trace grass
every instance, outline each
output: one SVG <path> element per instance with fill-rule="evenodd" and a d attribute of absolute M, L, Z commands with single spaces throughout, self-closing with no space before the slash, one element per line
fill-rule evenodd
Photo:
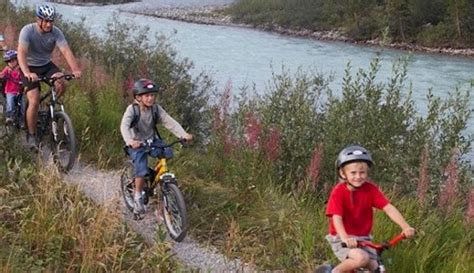
<path fill-rule="evenodd" d="M 240 258 L 265 270 L 279 270 L 299 272 L 312 270 L 317 265 L 329 261 L 335 264 L 336 260 L 324 238 L 327 232 L 324 197 L 313 201 L 311 197 L 299 198 L 272 187 L 270 182 L 256 181 L 256 187 L 246 192 L 239 192 L 234 187 L 215 181 L 209 178 L 181 177 L 186 194 L 186 200 L 191 208 L 191 234 L 204 245 L 211 244 L 217 247 L 230 258 Z M 409 198 L 401 198 L 393 197 L 393 202 L 417 230 L 416 239 L 403 241 L 394 249 L 386 253 L 385 257 L 387 268 L 396 268 L 397 272 L 471 272 L 474 267 L 474 260 L 472 256 L 472 243 L 474 236 L 472 225 L 465 224 L 463 212 L 460 208 L 453 214 L 444 217 L 437 208 L 431 207 L 420 208 L 416 200 Z M 399 228 L 382 213 L 377 213 L 374 234 L 376 242 L 386 240 L 400 232 Z M 187 172 L 183 169 L 180 174 Z"/>
<path fill-rule="evenodd" d="M 456 177 L 458 201 L 449 213 L 438 207 L 439 189 L 445 185 L 445 168 L 453 150 L 458 148 L 463 155 L 470 149 L 469 140 L 460 135 L 468 117 L 466 106 L 470 96 L 455 93 L 444 103 L 434 98 L 429 104 L 429 117 L 423 118 L 418 116 L 409 97 L 402 96 L 407 70 L 395 71 L 391 83 L 385 85 L 375 82 L 379 61 L 376 57 L 368 71 L 361 69 L 354 74 L 348 67 L 341 96 L 334 96 L 328 88 L 328 81 L 321 75 L 312 76 L 304 73 L 276 75 L 265 96 L 237 102 L 239 108 L 234 112 L 226 112 L 227 102 L 214 106 L 205 105 L 209 86 L 200 87 L 199 81 L 189 78 L 188 70 L 193 66 L 175 60 L 166 50 L 158 48 L 159 56 L 153 55 L 151 48 L 140 49 L 143 39 L 132 43 L 114 38 L 129 37 L 124 29 L 118 28 L 118 37 L 110 36 L 106 44 L 84 42 L 83 32 L 74 32 L 73 44 L 80 44 L 85 56 L 91 56 L 94 61 L 86 59 L 83 78 L 71 84 L 66 97 L 66 108 L 72 117 L 79 140 L 82 159 L 101 168 L 118 168 L 123 159 L 122 144 L 118 131 L 119 121 L 127 101 L 123 88 L 129 75 L 156 78 L 169 88 L 160 100 L 178 119 L 196 130 L 206 145 L 198 142 L 194 149 L 176 151 L 170 166 L 177 174 L 185 194 L 191 222 L 191 235 L 203 245 L 214 245 L 229 258 L 239 258 L 261 270 L 309 271 L 318 264 L 335 259 L 324 239 L 327 229 L 325 201 L 334 179 L 334 156 L 341 147 L 354 141 L 367 144 L 378 160 L 374 176 L 399 209 L 419 232 L 416 239 L 404 242 L 399 247 L 387 253 L 388 266 L 403 272 L 472 272 L 474 265 L 472 255 L 473 227 L 465 222 L 466 193 L 473 181 L 462 162 L 456 160 Z M 155 246 L 148 246 L 122 223 L 120 217 L 82 196 L 77 188 L 65 185 L 54 169 L 37 168 L 9 142 L 4 142 L 2 148 L 0 194 L 0 265 L 2 271 L 58 271 L 65 268 L 74 271 L 160 271 L 179 270 L 170 256 L 169 245 L 159 240 Z M 386 216 L 377 213 L 377 223 L 374 229 L 375 240 L 383 240 L 400 231 Z M 421 179 L 429 184 L 425 203 L 420 205 L 413 192 Z M 428 179 L 418 178 L 420 166 L 424 166 Z M 120 60 L 127 66 L 118 68 L 109 60 Z M 420 156 L 427 148 L 431 152 L 425 159 Z M 318 158 L 313 165 L 311 159 L 315 150 Z M 308 165 L 318 169 L 307 173 Z M 249 121 L 258 130 L 249 130 Z M 210 113 L 220 113 L 219 117 L 210 117 Z M 107 52 L 96 53 L 105 47 Z M 319 175 L 308 178 L 308 173 Z"/>
<path fill-rule="evenodd" d="M 63 271 L 79 271 L 86 272 L 109 271 L 144 271 L 163 272 L 177 268 L 175 263 L 171 260 L 170 245 L 158 237 L 155 245 L 147 244 L 124 224 L 121 213 L 96 204 L 85 197 L 77 187 L 65 184 L 54 166 L 36 166 L 32 162 L 10 157 L 8 161 L 2 160 L 2 166 L 7 168 L 2 174 L 0 185 L 0 272 Z M 22 153 L 22 146 L 9 147 Z M 2 150 L 10 149 L 1 143 Z M 28 154 L 23 154 L 22 158 L 28 158 Z"/>

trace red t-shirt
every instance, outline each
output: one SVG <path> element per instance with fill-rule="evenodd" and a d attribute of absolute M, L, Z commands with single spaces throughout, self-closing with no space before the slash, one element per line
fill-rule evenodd
<path fill-rule="evenodd" d="M 6 66 L 0 73 L 0 77 L 5 79 L 5 87 L 4 89 L 5 93 L 10 94 L 18 95 L 20 93 L 21 89 L 20 80 L 21 82 L 21 77 L 20 70 L 18 69 L 12 70 L 10 67 Z"/>
<path fill-rule="evenodd" d="M 342 217 L 344 227 L 347 233 L 347 234 L 357 236 L 366 236 L 371 233 L 373 222 L 373 208 L 383 209 L 390 202 L 372 181 L 368 181 L 354 191 L 349 190 L 346 183 L 342 182 L 337 184 L 333 189 L 329 198 L 326 210 L 326 215 L 330 217 L 329 232 L 332 236 L 337 234 L 334 226 L 332 216 L 334 215 L 338 215 Z"/>

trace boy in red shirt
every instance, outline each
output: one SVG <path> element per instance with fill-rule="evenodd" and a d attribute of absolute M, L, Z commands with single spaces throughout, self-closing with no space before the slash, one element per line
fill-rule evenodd
<path fill-rule="evenodd" d="M 333 273 L 348 272 L 363 267 L 374 271 L 378 266 L 374 250 L 368 249 L 357 248 L 357 240 L 371 240 L 371 231 L 373 223 L 373 208 L 381 209 L 389 216 L 392 221 L 399 225 L 402 229 L 402 233 L 408 238 L 414 236 L 415 230 L 405 220 L 399 211 L 389 201 L 375 184 L 368 177 L 368 173 L 373 164 L 372 158 L 369 152 L 363 147 L 357 145 L 353 145 L 345 148 L 340 152 L 336 161 L 336 168 L 340 181 L 333 189 L 330 195 L 326 211 L 326 215 L 330 218 L 329 233 L 326 237 L 330 244 L 333 251 L 341 262 L 332 271 Z M 343 248 L 341 244 L 343 242 L 347 244 L 347 248 Z"/>
<path fill-rule="evenodd" d="M 4 80 L 4 89 L 6 101 L 6 110 L 5 108 L 6 123 L 10 123 L 13 122 L 13 115 L 15 114 L 16 106 L 18 99 L 21 99 L 20 92 L 21 94 L 21 74 L 18 63 L 17 58 L 17 52 L 14 50 L 9 50 L 4 53 L 3 58 L 7 65 L 0 73 L 0 78 Z M 19 120 L 23 125 L 23 118 L 22 114 L 24 109 L 19 109 Z"/>

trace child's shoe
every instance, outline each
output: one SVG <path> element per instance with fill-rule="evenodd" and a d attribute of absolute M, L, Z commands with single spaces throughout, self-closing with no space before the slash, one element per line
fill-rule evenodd
<path fill-rule="evenodd" d="M 135 202 L 135 206 L 134 211 L 135 214 L 143 214 L 147 211 L 146 210 L 144 202 L 144 198 L 143 194 L 139 194 L 141 195 L 135 195 L 135 199 L 134 197 Z"/>
<path fill-rule="evenodd" d="M 27 133 L 26 137 L 27 139 L 27 144 L 30 149 L 35 150 L 39 150 L 39 142 L 36 136 L 37 135 L 34 135 Z"/>

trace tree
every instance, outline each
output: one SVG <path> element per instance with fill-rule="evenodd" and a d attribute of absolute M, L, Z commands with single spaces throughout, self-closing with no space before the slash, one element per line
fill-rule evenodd
<path fill-rule="evenodd" d="M 466 22 L 468 18 L 467 14 L 469 6 L 468 0 L 447 0 L 448 13 L 450 17 L 450 20 L 454 25 L 458 38 L 463 38 L 463 26 L 465 22 Z"/>

